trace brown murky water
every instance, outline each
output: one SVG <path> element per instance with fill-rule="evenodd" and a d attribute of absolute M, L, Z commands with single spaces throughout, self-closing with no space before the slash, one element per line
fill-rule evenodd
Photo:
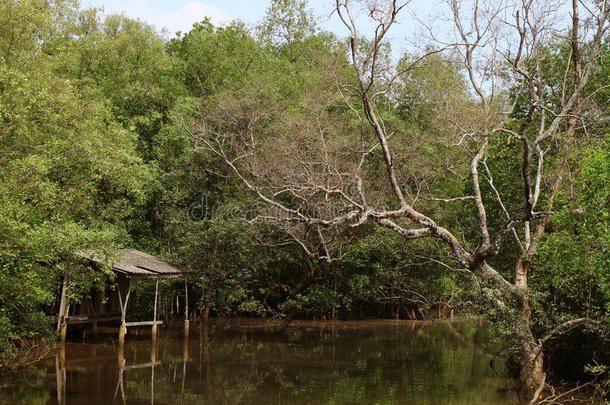
<path fill-rule="evenodd" d="M 206 333 L 195 326 L 191 327 L 189 339 L 184 339 L 181 329 L 161 330 L 155 346 L 149 337 L 130 334 L 122 351 L 118 348 L 112 335 L 97 343 L 67 342 L 64 352 L 26 368 L 0 376 L 0 404 L 265 404 L 517 404 L 517 398 L 501 361 L 493 360 L 467 341 L 446 324 L 398 321 L 348 322 L 328 323 L 300 322 L 280 336 L 264 331 L 261 322 L 240 320 L 213 326 Z"/>

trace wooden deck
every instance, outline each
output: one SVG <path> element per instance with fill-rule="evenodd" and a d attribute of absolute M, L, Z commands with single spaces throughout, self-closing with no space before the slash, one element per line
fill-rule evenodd
<path fill-rule="evenodd" d="M 67 326 L 79 324 L 92 324 L 94 333 L 97 333 L 98 324 L 103 322 L 120 321 L 119 336 L 119 343 L 122 344 L 128 327 L 141 326 L 152 326 L 153 337 L 156 337 L 157 327 L 164 322 L 157 319 L 158 305 L 159 279 L 183 277 L 187 270 L 171 264 L 146 253 L 131 249 L 122 249 L 120 253 L 120 259 L 111 262 L 92 252 L 78 252 L 79 256 L 90 261 L 94 265 L 110 266 L 115 274 L 114 287 L 108 281 L 102 290 L 92 290 L 91 295 L 83 298 L 81 302 L 72 308 L 71 314 L 68 293 L 70 286 L 70 279 L 66 276 L 63 280 L 57 329 L 61 336 L 61 340 L 65 341 Z M 127 308 L 129 301 L 133 279 L 156 279 L 155 288 L 153 320 L 127 321 Z M 188 329 L 188 288 L 185 280 L 185 329 Z"/>

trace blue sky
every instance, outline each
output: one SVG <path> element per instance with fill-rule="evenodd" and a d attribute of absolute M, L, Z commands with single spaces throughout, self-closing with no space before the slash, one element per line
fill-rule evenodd
<path fill-rule="evenodd" d="M 254 24 L 263 17 L 270 0 L 205 0 L 201 1 L 187 0 L 175 0 L 171 1 L 155 0 L 81 0 L 81 6 L 86 7 L 103 7 L 106 13 L 112 13 L 123 12 L 131 17 L 136 17 L 153 25 L 159 30 L 164 27 L 172 33 L 176 31 L 187 31 L 194 22 L 200 21 L 207 16 L 217 25 L 234 19 L 238 19 L 249 24 Z M 314 0 L 309 2 L 321 20 L 327 20 L 333 2 L 326 0 Z M 332 27 L 325 23 L 325 28 L 335 30 L 338 26 Z"/>
<path fill-rule="evenodd" d="M 254 24 L 262 19 L 271 0 L 174 0 L 170 1 L 158 0 L 81 0 L 81 6 L 86 7 L 103 7 L 106 13 L 119 13 L 123 12 L 130 17 L 138 18 L 153 25 L 159 30 L 166 28 L 172 35 L 177 31 L 188 31 L 194 22 L 200 21 L 207 16 L 216 24 L 226 23 L 233 19 L 238 19 L 248 24 Z M 335 0 L 309 0 L 309 5 L 313 10 L 322 28 L 336 33 L 344 37 L 348 33 L 335 16 L 329 19 Z M 412 7 L 422 19 L 429 20 L 430 15 L 436 12 L 438 5 L 442 0 L 415 0 Z M 398 37 L 405 36 L 408 30 L 408 25 L 404 24 L 397 32 Z"/>

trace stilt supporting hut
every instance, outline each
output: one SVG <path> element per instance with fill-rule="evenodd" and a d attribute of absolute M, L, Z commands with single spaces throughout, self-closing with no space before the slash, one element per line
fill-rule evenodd
<path fill-rule="evenodd" d="M 98 323 L 103 322 L 120 320 L 119 343 L 123 343 L 127 328 L 131 326 L 152 326 L 153 339 L 156 339 L 157 326 L 163 323 L 158 317 L 158 285 L 159 279 L 184 277 L 186 271 L 150 255 L 134 249 L 125 249 L 120 251 L 120 260 L 110 263 L 90 253 L 79 253 L 79 255 L 88 259 L 95 263 L 106 265 L 110 264 L 111 268 L 115 275 L 116 290 L 114 292 L 108 282 L 101 291 L 93 291 L 89 297 L 85 297 L 70 315 L 70 306 L 67 292 L 70 287 L 70 280 L 65 279 L 62 286 L 58 323 L 57 327 L 63 342 L 68 325 L 92 323 L 94 333 L 96 332 Z M 133 279 L 155 279 L 155 292 L 153 320 L 147 321 L 127 321 L 127 311 Z M 187 312 L 184 320 L 189 320 Z M 188 330 L 188 325 L 185 321 L 185 329 Z M 188 303 L 186 307 L 188 312 Z"/>

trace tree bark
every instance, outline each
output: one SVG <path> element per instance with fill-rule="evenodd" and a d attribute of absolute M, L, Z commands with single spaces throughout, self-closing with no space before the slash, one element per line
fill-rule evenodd
<path fill-rule="evenodd" d="M 314 277 L 319 270 L 320 264 L 314 264 L 306 254 L 304 258 L 307 266 L 305 271 L 296 287 L 293 289 L 288 288 L 288 299 L 292 298 L 303 291 L 312 284 L 319 283 L 322 279 Z M 298 312 L 298 308 L 292 307 L 275 332 L 283 333 L 295 318 Z"/>
<path fill-rule="evenodd" d="M 277 333 L 284 333 L 290 324 L 295 318 L 297 314 L 298 310 L 295 308 L 291 308 L 287 315 L 286 316 L 276 330 Z"/>
<path fill-rule="evenodd" d="M 515 268 L 515 286 L 523 291 L 519 302 L 521 339 L 519 353 L 520 373 L 519 377 L 520 383 L 520 397 L 523 402 L 536 401 L 535 394 L 540 392 L 539 388 L 545 379 L 542 347 L 537 342 L 531 330 L 531 309 L 530 307 L 527 280 L 531 267 L 529 257 L 527 254 L 520 257 L 517 262 Z"/>
<path fill-rule="evenodd" d="M 523 319 L 525 324 L 522 327 L 523 332 L 519 355 L 520 369 L 519 382 L 520 380 L 520 399 L 525 403 L 537 400 L 533 397 L 545 380 L 543 354 L 541 346 L 537 343 L 531 331 L 529 324 L 529 319 Z"/>
<path fill-rule="evenodd" d="M 211 286 L 209 286 L 205 288 L 204 297 L 204 303 L 202 311 L 202 317 L 201 326 L 205 328 L 208 326 L 209 318 L 210 307 L 211 295 Z"/>

